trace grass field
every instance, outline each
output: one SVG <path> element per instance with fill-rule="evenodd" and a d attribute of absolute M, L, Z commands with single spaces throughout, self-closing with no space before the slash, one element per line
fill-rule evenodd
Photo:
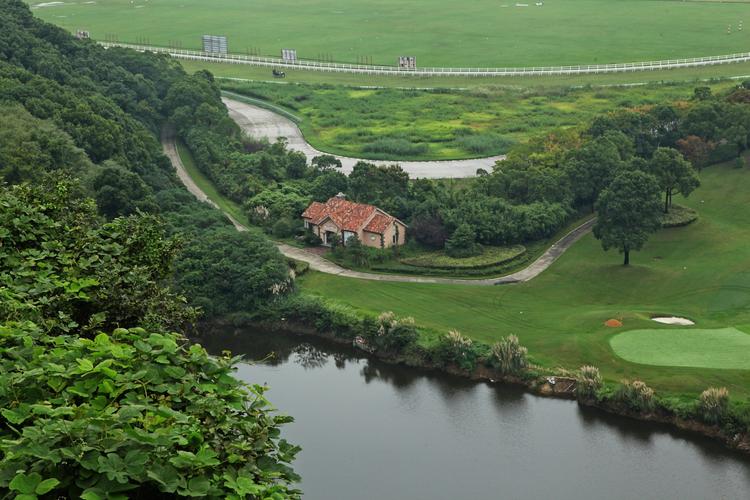
<path fill-rule="evenodd" d="M 488 156 L 505 153 L 511 144 L 539 136 L 554 129 L 571 127 L 590 122 L 596 116 L 615 109 L 631 108 L 690 99 L 695 83 L 622 87 L 570 89 L 561 87 L 522 89 L 491 86 L 463 90 L 441 89 L 421 91 L 397 89 L 355 89 L 343 86 L 317 85 L 285 85 L 229 81 L 222 82 L 223 88 L 268 102 L 288 110 L 302 118 L 299 125 L 308 142 L 320 150 L 341 155 L 375 159 L 449 159 Z M 722 81 L 709 85 L 717 92 L 738 83 L 734 81 Z M 397 141 L 395 147 L 388 141 Z"/>
<path fill-rule="evenodd" d="M 200 36 L 205 33 L 227 35 L 231 52 L 242 53 L 252 50 L 262 55 L 279 55 L 282 48 L 295 48 L 301 58 L 317 59 L 326 56 L 341 62 L 357 62 L 361 56 L 371 57 L 374 63 L 394 65 L 399 55 L 414 55 L 420 66 L 486 67 L 491 66 L 530 66 L 608 63 L 704 56 L 747 51 L 750 32 L 737 30 L 738 25 L 747 15 L 747 5 L 739 3 L 659 1 L 652 0 L 548 0 L 540 7 L 529 1 L 528 7 L 520 7 L 512 0 L 477 0 L 459 3 L 449 0 L 312 0 L 303 2 L 287 0 L 103 0 L 88 2 L 44 2 L 32 0 L 30 4 L 38 16 L 71 30 L 86 29 L 98 40 L 114 34 L 120 41 L 141 42 L 164 46 L 179 43 L 185 48 L 200 48 Z"/>
<path fill-rule="evenodd" d="M 634 330 L 611 337 L 610 343 L 615 353 L 622 358 L 635 363 L 651 365 L 724 369 L 750 369 L 750 335 L 735 328 L 712 329 L 685 328 Z"/>
<path fill-rule="evenodd" d="M 687 200 L 679 201 L 700 211 L 699 220 L 687 227 L 662 230 L 653 237 L 642 251 L 633 255 L 633 266 L 626 268 L 620 265 L 621 257 L 613 252 L 603 252 L 598 242 L 590 234 L 578 242 L 549 269 L 529 283 L 491 287 L 454 286 L 364 281 L 312 273 L 299 280 L 303 290 L 333 299 L 362 311 L 377 313 L 390 310 L 405 316 L 413 316 L 420 325 L 438 334 L 443 334 L 453 327 L 480 341 L 491 342 L 509 334 L 517 334 L 535 362 L 544 366 L 574 369 L 589 363 L 599 366 L 607 380 L 640 378 L 662 393 L 694 395 L 709 386 L 727 386 L 736 397 L 750 396 L 750 370 L 694 368 L 636 364 L 619 357 L 610 346 L 610 337 L 625 330 L 661 329 L 649 318 L 656 313 L 690 317 L 706 330 L 750 324 L 750 221 L 750 211 L 737 209 L 747 205 L 750 188 L 750 170 L 721 165 L 707 168 L 702 174 L 702 186 Z M 602 325 L 609 318 L 622 319 L 624 329 L 608 329 Z M 681 347 L 678 342 L 671 347 L 675 351 Z M 709 343 L 705 356 L 711 356 Z M 741 352 L 748 358 L 748 349 Z"/>

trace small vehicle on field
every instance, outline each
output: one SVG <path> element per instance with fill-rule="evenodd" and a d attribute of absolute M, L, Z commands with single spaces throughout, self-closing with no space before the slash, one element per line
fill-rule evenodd
<path fill-rule="evenodd" d="M 282 71 L 277 69 L 273 69 L 272 72 L 273 76 L 277 78 L 285 78 L 285 72 Z"/>

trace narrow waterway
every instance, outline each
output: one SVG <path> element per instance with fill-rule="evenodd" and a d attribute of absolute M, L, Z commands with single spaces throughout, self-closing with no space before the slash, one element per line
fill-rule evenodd
<path fill-rule="evenodd" d="M 286 439 L 303 447 L 294 468 L 301 476 L 305 500 L 355 499 L 689 499 L 750 499 L 750 460 L 711 441 L 661 426 L 612 416 L 579 407 L 575 402 L 537 397 L 506 386 L 470 382 L 460 378 L 393 365 L 367 358 L 358 352 L 315 338 L 247 331 L 214 336 L 204 345 L 216 353 L 226 348 L 260 362 L 240 365 L 238 375 L 250 383 L 269 384 L 268 398 L 284 412 L 295 416 L 296 422 L 283 428 Z"/>

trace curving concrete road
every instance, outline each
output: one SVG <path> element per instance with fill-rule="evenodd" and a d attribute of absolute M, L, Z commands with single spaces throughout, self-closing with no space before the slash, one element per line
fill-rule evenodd
<path fill-rule="evenodd" d="M 287 139 L 289 148 L 303 153 L 310 160 L 316 156 L 327 154 L 316 149 L 308 143 L 295 123 L 287 118 L 269 110 L 225 97 L 221 99 L 227 107 L 231 118 L 250 136 L 259 138 L 266 137 L 272 142 L 283 136 Z M 466 160 L 422 161 L 397 161 L 365 160 L 334 155 L 341 161 L 343 172 L 348 174 L 358 161 L 365 161 L 376 164 L 398 164 L 413 178 L 463 178 L 476 176 L 477 169 L 482 168 L 490 172 L 497 161 L 504 159 L 505 155 Z"/>

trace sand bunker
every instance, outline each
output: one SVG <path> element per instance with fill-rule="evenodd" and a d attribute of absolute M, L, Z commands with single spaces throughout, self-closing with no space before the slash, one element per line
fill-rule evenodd
<path fill-rule="evenodd" d="M 653 321 L 664 324 L 675 325 L 690 326 L 695 324 L 694 322 L 686 318 L 672 316 L 670 317 L 655 317 L 651 318 Z"/>
<path fill-rule="evenodd" d="M 609 319 L 604 323 L 606 327 L 615 328 L 624 326 L 622 322 L 616 319 Z"/>

